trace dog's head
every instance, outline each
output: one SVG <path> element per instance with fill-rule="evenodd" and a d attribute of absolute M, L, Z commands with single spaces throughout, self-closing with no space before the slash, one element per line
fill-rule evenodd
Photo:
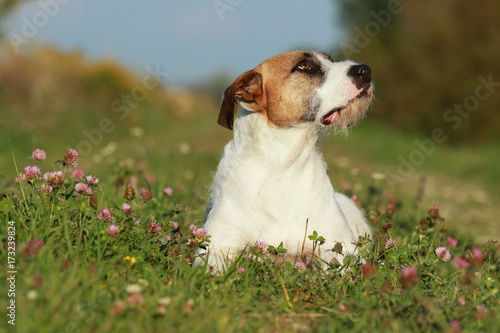
<path fill-rule="evenodd" d="M 271 126 L 280 127 L 289 127 L 305 123 L 316 124 L 323 127 L 331 125 L 345 129 L 357 122 L 364 114 L 371 101 L 373 88 L 371 80 L 371 70 L 369 66 L 348 61 L 336 62 L 326 55 L 321 53 L 297 51 L 277 55 L 265 61 L 255 68 L 239 76 L 233 84 L 226 89 L 217 123 L 232 130 L 238 101 L 246 110 L 258 112 L 265 117 Z"/>

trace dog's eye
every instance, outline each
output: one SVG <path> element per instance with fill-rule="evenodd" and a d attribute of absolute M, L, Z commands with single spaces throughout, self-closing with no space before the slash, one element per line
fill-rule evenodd
<path fill-rule="evenodd" d="M 303 60 L 297 65 L 297 69 L 304 71 L 309 71 L 313 69 L 313 67 L 310 63 L 309 61 Z"/>

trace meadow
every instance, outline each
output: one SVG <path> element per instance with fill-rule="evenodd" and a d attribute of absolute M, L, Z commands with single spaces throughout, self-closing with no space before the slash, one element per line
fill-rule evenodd
<path fill-rule="evenodd" d="M 249 243 L 249 248 L 260 260 L 239 259 L 225 274 L 217 276 L 190 266 L 197 247 L 211 240 L 200 230 L 209 186 L 224 144 L 231 138 L 232 133 L 216 124 L 217 102 L 207 96 L 184 91 L 150 92 L 148 99 L 134 107 L 126 118 L 109 112 L 112 101 L 91 90 L 92 97 L 98 95 L 105 101 L 90 107 L 82 102 L 86 97 L 57 101 L 60 96 L 53 92 L 44 109 L 29 114 L 18 105 L 8 104 L 2 126 L 0 166 L 3 177 L 0 181 L 0 218 L 3 222 L 3 246 L 0 251 L 7 282 L 0 299 L 1 307 L 5 309 L 15 301 L 14 317 L 4 316 L 1 325 L 8 331 L 27 332 L 346 332 L 499 332 L 498 229 L 498 186 L 500 174 L 493 144 L 460 149 L 439 145 L 418 164 L 402 170 L 401 163 L 421 148 L 416 142 L 426 142 L 426 138 L 414 133 L 401 133 L 366 120 L 347 137 L 326 137 L 321 143 L 334 187 L 356 199 L 374 230 L 374 239 L 357 242 L 362 259 L 350 258 L 343 267 L 333 262 L 325 273 L 300 265 L 276 265 L 271 258 L 284 250 L 277 244 L 270 244 L 265 253 Z M 99 126 L 104 118 L 110 119 L 112 128 Z M 311 231 L 309 236 L 321 242 L 320 236 Z M 61 112 L 53 112 L 54 105 L 61 105 Z M 121 89 L 132 92 L 134 79 L 132 85 Z"/>

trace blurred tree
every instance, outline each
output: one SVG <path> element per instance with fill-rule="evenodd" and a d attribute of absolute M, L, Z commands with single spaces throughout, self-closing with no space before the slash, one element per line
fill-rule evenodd
<path fill-rule="evenodd" d="M 3 0 L 1 1 L 0 2 L 0 15 L 4 16 L 7 13 L 11 10 L 16 6 L 22 2 L 27 0 Z"/>
<path fill-rule="evenodd" d="M 401 129 L 420 131 L 430 135 L 438 127 L 445 132 L 448 144 L 472 144 L 492 140 L 498 140 L 500 124 L 500 11 L 500 2 L 496 0 L 484 0 L 479 2 L 444 0 L 440 1 L 424 0 L 419 1 L 375 0 L 340 0 L 340 15 L 341 21 L 348 33 L 348 37 L 338 48 L 338 52 L 347 58 L 366 63 L 372 66 L 377 98 L 372 117 Z"/>
<path fill-rule="evenodd" d="M 4 19 L 7 15 L 8 14 L 20 4 L 30 0 L 0 0 L 0 20 Z"/>
<path fill-rule="evenodd" d="M 0 0 L 0 40 L 4 38 L 5 36 L 3 30 L 3 23 L 5 19 L 8 15 L 9 14 L 22 3 L 32 0 Z"/>

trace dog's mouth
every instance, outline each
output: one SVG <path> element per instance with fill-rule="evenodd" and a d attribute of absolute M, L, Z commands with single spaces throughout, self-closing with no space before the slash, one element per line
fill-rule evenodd
<path fill-rule="evenodd" d="M 370 98 L 372 93 L 371 87 L 370 87 L 363 89 L 357 96 L 350 100 L 348 102 L 346 105 L 341 107 L 335 108 L 330 111 L 324 116 L 322 117 L 321 122 L 324 125 L 329 125 L 335 122 L 336 118 L 341 116 L 341 112 L 346 109 L 347 109 L 359 99 L 362 98 Z"/>

